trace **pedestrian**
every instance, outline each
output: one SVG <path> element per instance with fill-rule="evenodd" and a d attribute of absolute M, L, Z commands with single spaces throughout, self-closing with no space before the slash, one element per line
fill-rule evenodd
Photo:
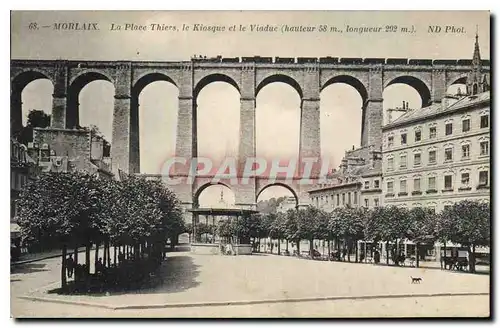
<path fill-rule="evenodd" d="M 100 257 L 96 263 L 95 265 L 95 269 L 97 274 L 102 273 L 103 273 L 104 269 L 103 271 L 104 267 L 102 262 L 102 258 Z"/>
<path fill-rule="evenodd" d="M 74 262 L 73 257 L 72 259 L 72 254 L 69 254 L 69 256 L 66 260 L 66 264 L 67 274 L 68 278 L 72 278 L 74 270 L 75 263 Z"/>
<path fill-rule="evenodd" d="M 125 255 L 120 251 L 118 255 L 118 258 L 119 264 L 123 264 L 123 263 L 125 259 Z"/>

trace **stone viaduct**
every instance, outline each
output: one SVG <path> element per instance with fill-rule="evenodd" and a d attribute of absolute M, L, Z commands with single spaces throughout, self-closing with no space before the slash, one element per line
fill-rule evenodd
<path fill-rule="evenodd" d="M 320 157 L 320 92 L 326 87 L 334 83 L 346 83 L 355 88 L 361 96 L 363 102 L 362 111 L 361 146 L 381 147 L 382 126 L 383 118 L 382 95 L 384 88 L 395 83 L 405 83 L 415 88 L 421 96 L 423 107 L 435 102 L 440 102 L 450 84 L 465 83 L 466 75 L 471 69 L 472 60 L 439 60 L 363 58 L 284 58 L 258 57 L 225 58 L 219 57 L 177 62 L 119 61 L 11 60 L 11 129 L 21 127 L 21 94 L 24 87 L 33 80 L 42 78 L 49 79 L 54 85 L 51 129 L 74 129 L 79 123 L 79 93 L 85 85 L 94 80 L 105 80 L 113 83 L 115 88 L 111 154 L 114 168 L 129 173 L 139 173 L 139 145 L 138 100 L 141 90 L 150 83 L 161 80 L 173 83 L 179 89 L 176 146 L 176 156 L 189 159 L 197 157 L 197 96 L 206 85 L 218 81 L 228 82 L 240 92 L 240 133 L 238 161 L 241 167 L 246 158 L 255 157 L 256 148 L 255 133 L 255 99 L 260 90 L 269 83 L 282 82 L 289 84 L 297 91 L 301 99 L 299 158 Z M 307 189 L 296 182 L 271 181 L 266 177 L 253 178 L 249 184 L 232 186 L 229 181 L 219 181 L 232 189 L 236 198 L 236 204 L 242 208 L 254 208 L 259 193 L 271 184 L 280 184 L 290 189 L 295 196 L 299 205 L 308 203 Z M 210 177 L 195 177 L 192 184 L 180 184 L 174 188 L 186 207 L 196 206 L 199 193 L 211 184 Z M 483 59 L 483 70 L 490 75 L 490 62 Z M 188 173 L 181 169 L 176 175 L 182 176 Z M 161 178 L 150 174 L 149 178 Z"/>

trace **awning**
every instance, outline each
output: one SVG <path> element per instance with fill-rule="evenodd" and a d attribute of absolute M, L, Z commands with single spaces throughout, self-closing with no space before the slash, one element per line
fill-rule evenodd
<path fill-rule="evenodd" d="M 10 227 L 11 237 L 16 237 L 20 236 L 21 232 L 21 230 L 20 226 L 16 223 L 10 223 Z"/>

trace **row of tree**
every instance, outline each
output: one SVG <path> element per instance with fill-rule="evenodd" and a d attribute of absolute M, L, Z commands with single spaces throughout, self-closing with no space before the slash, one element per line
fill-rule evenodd
<path fill-rule="evenodd" d="M 104 265 L 110 265 L 109 247 L 114 247 L 114 256 L 122 250 L 132 250 L 136 259 L 146 254 L 157 259 L 162 256 L 164 245 L 169 237 L 172 241 L 177 240 L 177 236 L 185 231 L 180 204 L 176 196 L 162 185 L 160 181 L 148 180 L 132 176 L 122 181 L 112 180 L 77 172 L 70 173 L 49 173 L 41 175 L 38 179 L 28 184 L 21 193 L 18 203 L 18 220 L 24 240 L 28 243 L 40 243 L 57 241 L 62 249 L 63 256 L 61 280 L 63 289 L 66 285 L 66 254 L 68 247 L 74 247 L 77 260 L 77 249 L 82 246 L 86 246 L 85 267 L 88 276 L 90 265 L 90 248 L 95 245 L 97 255 L 100 245 L 104 245 Z"/>
<path fill-rule="evenodd" d="M 490 246 L 490 208 L 489 203 L 465 200 L 454 204 L 437 214 L 431 209 L 423 207 L 417 207 L 410 209 L 393 206 L 379 207 L 369 210 L 362 207 L 355 208 L 351 207 L 337 208 L 330 214 L 312 206 L 296 210 L 290 210 L 285 213 L 271 213 L 254 215 L 251 220 L 244 220 L 234 221 L 230 227 L 225 224 L 219 225 L 217 232 L 210 227 L 199 226 L 197 233 L 219 233 L 219 235 L 235 235 L 252 238 L 257 241 L 263 238 L 276 239 L 279 254 L 281 241 L 285 240 L 288 249 L 288 243 L 292 242 L 297 245 L 297 253 L 300 254 L 300 240 L 308 240 L 312 253 L 314 240 L 324 240 L 328 242 L 328 249 L 330 254 L 330 242 L 334 241 L 339 251 L 341 243 L 347 248 L 348 257 L 355 248 L 356 262 L 358 258 L 357 246 L 359 241 L 368 241 L 374 244 L 381 242 L 387 242 L 398 246 L 407 241 L 414 241 L 416 252 L 416 265 L 418 266 L 420 257 L 418 253 L 422 245 L 433 245 L 437 241 L 443 243 L 446 255 L 446 243 L 449 242 L 467 247 L 469 253 L 470 271 L 475 273 L 475 262 L 474 255 L 476 246 Z M 386 259 L 389 264 L 389 248 L 386 246 Z"/>

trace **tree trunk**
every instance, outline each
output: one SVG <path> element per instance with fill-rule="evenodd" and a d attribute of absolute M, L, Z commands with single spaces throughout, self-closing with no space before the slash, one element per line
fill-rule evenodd
<path fill-rule="evenodd" d="M 115 246 L 113 247 L 114 251 L 113 258 L 114 265 L 116 268 L 117 260 L 117 247 Z"/>
<path fill-rule="evenodd" d="M 443 260 L 442 258 L 441 262 L 444 263 L 444 268 L 446 271 L 446 241 L 444 241 L 443 244 Z"/>
<path fill-rule="evenodd" d="M 309 253 L 312 258 L 313 256 L 314 244 L 314 240 L 312 239 L 310 239 L 309 242 Z"/>
<path fill-rule="evenodd" d="M 95 251 L 94 263 L 95 269 L 94 267 L 95 271 L 94 271 L 97 275 L 97 264 L 99 256 L 99 246 L 100 246 L 98 242 L 96 242 Z"/>
<path fill-rule="evenodd" d="M 389 244 L 390 243 L 386 242 L 386 264 L 389 265 Z"/>
<path fill-rule="evenodd" d="M 350 257 L 352 249 L 352 247 L 350 246 L 352 246 L 350 241 L 349 241 L 345 244 L 347 244 L 347 258 L 349 263 L 350 261 Z"/>
<path fill-rule="evenodd" d="M 109 241 L 106 242 L 107 256 L 107 266 L 110 267 L 111 265 L 110 246 Z"/>
<path fill-rule="evenodd" d="M 416 261 L 416 268 L 419 268 L 419 256 L 420 258 L 419 249 L 419 244 L 418 241 L 415 245 L 416 249 L 415 251 Z"/>
<path fill-rule="evenodd" d="M 289 248 L 289 244 L 288 239 L 285 239 L 286 245 L 286 251 L 288 254 Z"/>
<path fill-rule="evenodd" d="M 90 273 L 90 252 L 92 244 L 90 243 L 89 242 L 86 246 L 85 262 L 86 268 L 86 275 L 88 276 Z"/>
<path fill-rule="evenodd" d="M 281 255 L 280 249 L 281 251 L 280 243 L 281 245 L 281 240 L 282 239 L 278 238 L 278 255 Z"/>
<path fill-rule="evenodd" d="M 103 247 L 103 265 L 106 265 L 107 261 L 107 241 L 105 241 Z"/>
<path fill-rule="evenodd" d="M 355 241 L 355 262 L 358 263 L 358 243 L 359 242 Z"/>
<path fill-rule="evenodd" d="M 78 264 L 78 243 L 75 243 L 74 254 L 74 267 L 75 269 Z"/>
<path fill-rule="evenodd" d="M 61 288 L 62 290 L 66 289 L 67 285 L 66 272 L 66 265 L 67 247 L 65 243 L 62 248 L 62 256 L 61 275 Z"/>
<path fill-rule="evenodd" d="M 331 248 L 331 243 L 329 238 L 327 242 L 328 244 L 328 258 L 330 258 Z"/>
<path fill-rule="evenodd" d="M 134 258 L 135 260 L 139 259 L 140 253 L 140 244 L 136 244 L 134 248 Z"/>
<path fill-rule="evenodd" d="M 300 240 L 296 240 L 297 248 L 297 256 L 300 256 Z"/>
<path fill-rule="evenodd" d="M 273 241 L 274 240 L 270 239 L 271 245 L 271 254 L 273 254 L 273 247 L 274 249 L 273 245 L 274 247 Z"/>

